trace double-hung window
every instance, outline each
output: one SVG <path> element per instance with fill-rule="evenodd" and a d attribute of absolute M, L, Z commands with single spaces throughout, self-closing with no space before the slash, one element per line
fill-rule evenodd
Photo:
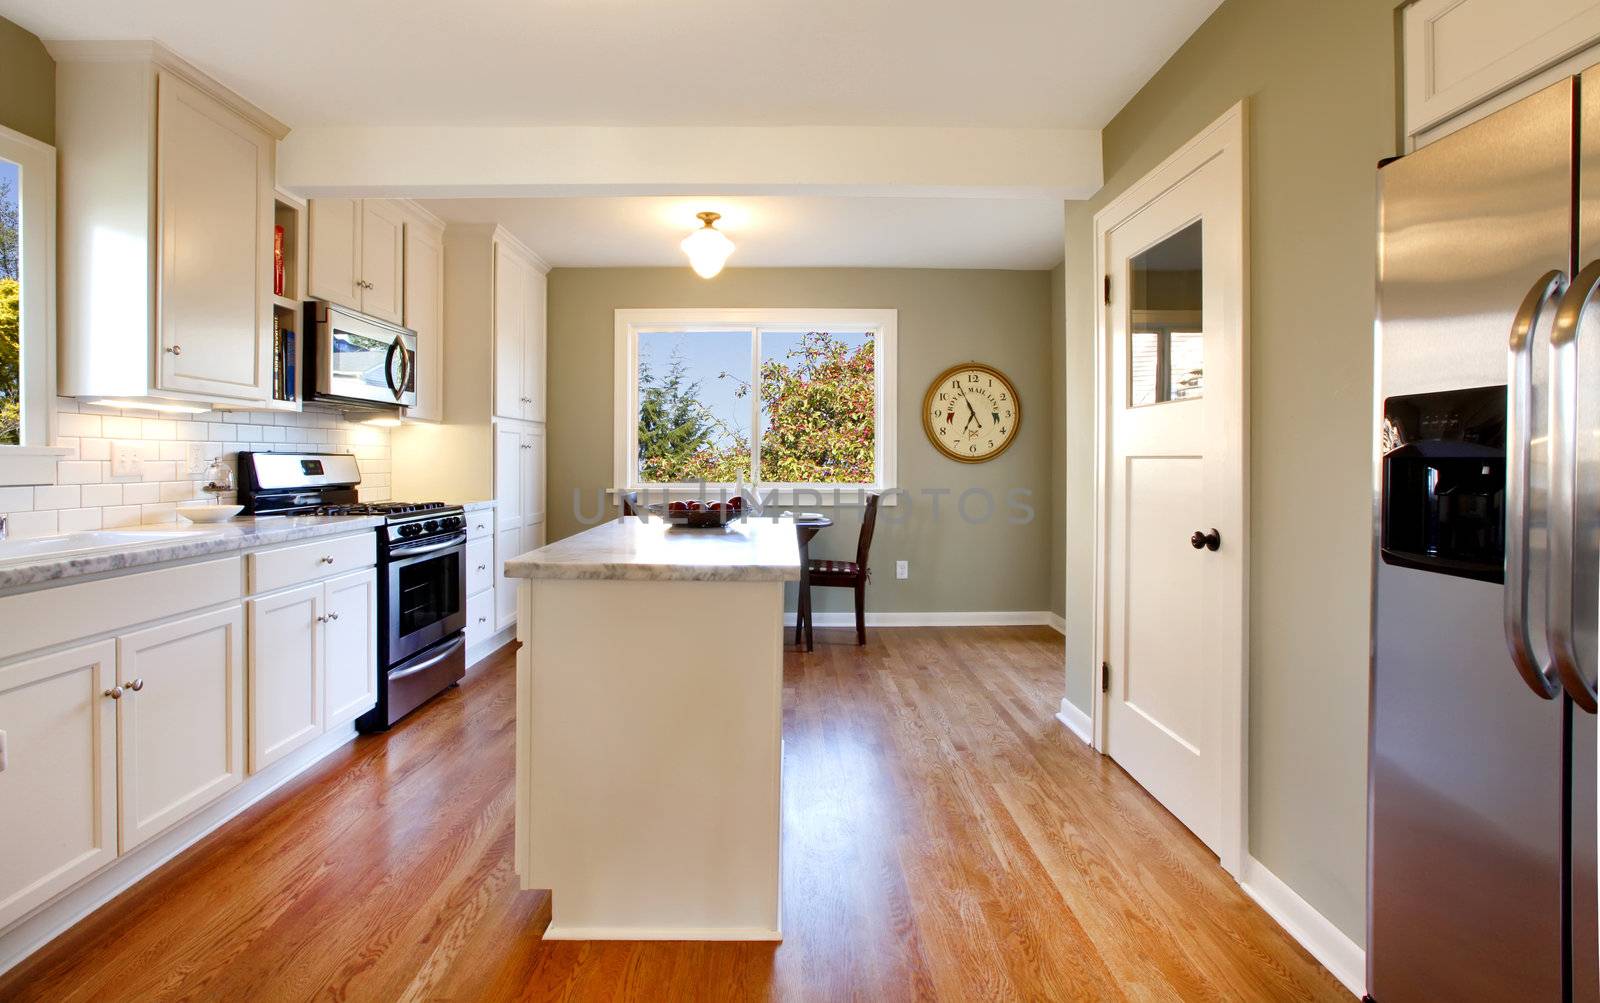
<path fill-rule="evenodd" d="M 48 450 L 50 401 L 53 381 L 55 158 L 52 147 L 0 126 L 0 484 L 46 482 L 53 469 L 55 451 Z"/>
<path fill-rule="evenodd" d="M 731 309 L 727 310 L 620 310 L 616 312 L 615 485 L 622 490 L 697 493 L 730 492 L 745 484 L 763 498 L 788 503 L 798 490 L 822 504 L 864 490 L 889 491 L 896 483 L 894 381 L 896 314 L 894 310 Z"/>

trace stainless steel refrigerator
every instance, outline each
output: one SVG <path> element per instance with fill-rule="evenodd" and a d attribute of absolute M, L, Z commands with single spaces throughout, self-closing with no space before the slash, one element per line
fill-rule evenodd
<path fill-rule="evenodd" d="M 1600 68 L 1562 82 L 1380 169 L 1377 427 L 1369 800 L 1368 993 L 1376 1002 L 1497 1000 L 1600 1002 L 1600 929 L 1596 891 L 1596 580 L 1600 557 L 1600 74 Z"/>

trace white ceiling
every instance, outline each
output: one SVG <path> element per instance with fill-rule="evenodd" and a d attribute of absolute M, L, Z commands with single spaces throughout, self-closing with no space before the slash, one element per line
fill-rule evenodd
<path fill-rule="evenodd" d="M 0 0 L 0 13 L 47 40 L 156 38 L 289 125 L 893 125 L 1100 128 L 1215 8 L 1217 0 L 535 0 Z"/>
<path fill-rule="evenodd" d="M 634 197 L 423 200 L 422 204 L 449 222 L 500 223 L 555 267 L 688 266 L 678 242 L 699 224 L 694 214 L 706 210 L 723 213 L 718 225 L 738 246 L 727 267 L 887 267 L 1048 269 L 1060 262 L 1063 254 L 1063 205 L 1059 200 L 803 197 Z"/>

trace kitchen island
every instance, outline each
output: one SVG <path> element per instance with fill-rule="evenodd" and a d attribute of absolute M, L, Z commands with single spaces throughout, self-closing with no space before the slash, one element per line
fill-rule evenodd
<path fill-rule="evenodd" d="M 783 583 L 800 579 L 799 545 L 793 521 L 751 518 L 718 530 L 672 529 L 659 520 L 628 517 L 606 523 L 506 562 L 505 573 L 519 582 L 517 719 L 516 864 L 523 888 L 548 888 L 553 908 L 546 939 L 779 940 Z"/>

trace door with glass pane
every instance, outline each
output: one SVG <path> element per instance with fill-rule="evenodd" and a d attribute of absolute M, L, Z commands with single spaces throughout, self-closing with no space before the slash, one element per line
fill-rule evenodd
<path fill-rule="evenodd" d="M 1237 270 L 1240 202 L 1226 163 L 1212 159 L 1131 213 L 1107 234 L 1104 256 L 1109 284 L 1106 355 L 1107 415 L 1105 526 L 1106 695 L 1103 740 L 1105 751 L 1221 856 L 1227 729 L 1224 701 L 1240 699 L 1230 688 L 1229 661 L 1242 653 L 1242 495 L 1243 427 L 1240 305 L 1229 280 Z"/>

